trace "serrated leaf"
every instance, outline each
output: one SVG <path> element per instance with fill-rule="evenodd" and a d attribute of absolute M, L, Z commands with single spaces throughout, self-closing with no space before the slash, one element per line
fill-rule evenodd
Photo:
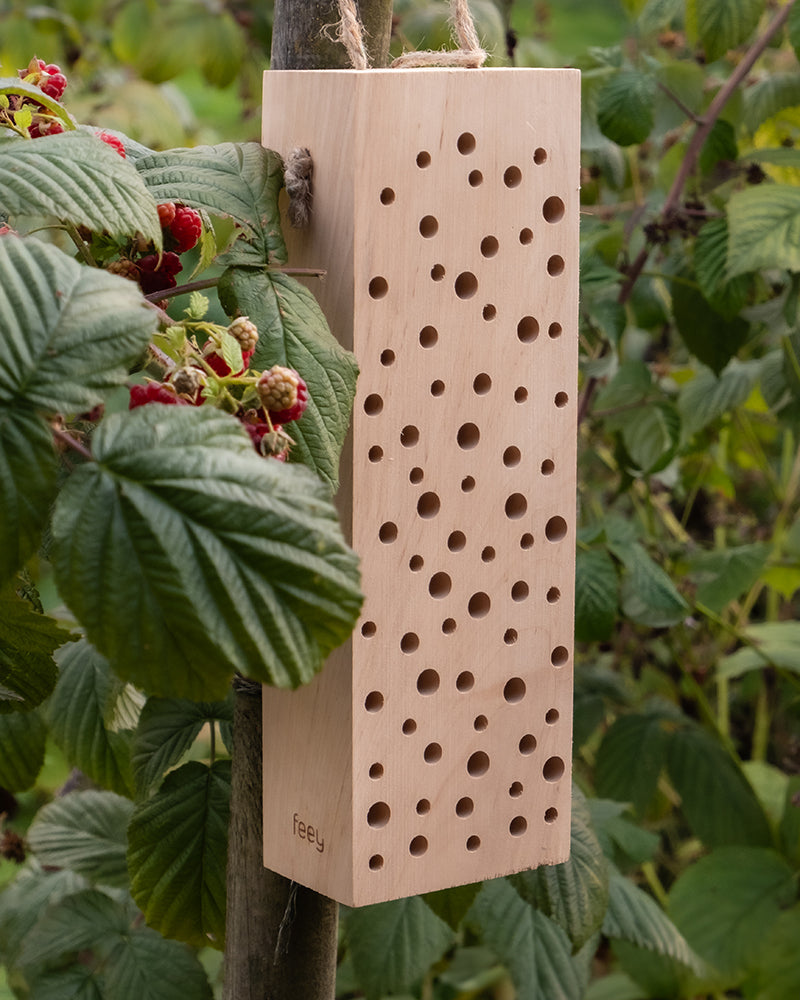
<path fill-rule="evenodd" d="M 17 595 L 11 584 L 0 590 L 0 710 L 0 714 L 19 711 L 26 712 L 42 703 L 55 687 L 57 673 L 53 653 L 59 646 L 75 638 L 52 619 L 33 610 L 30 603 Z"/>
<path fill-rule="evenodd" d="M 335 340 L 313 295 L 295 279 L 288 275 L 242 268 L 231 268 L 221 277 L 219 289 L 220 299 L 229 316 L 241 313 L 249 316 L 259 329 L 259 339 L 251 365 L 263 369 L 279 364 L 295 369 L 307 383 L 309 395 L 308 406 L 300 419 L 291 426 L 291 435 L 295 442 L 290 454 L 291 460 L 302 462 L 315 470 L 335 491 L 338 485 L 339 456 L 349 426 L 358 368 L 353 355 Z"/>
<path fill-rule="evenodd" d="M 729 236 L 728 261 L 728 275 L 733 276 L 762 268 L 778 268 L 793 271 L 800 270 L 800 188 L 784 184 L 751 187 L 732 195 L 728 204 Z"/>
<path fill-rule="evenodd" d="M 109 390 L 125 382 L 130 364 L 142 354 L 156 325 L 156 317 L 133 282 L 97 269 L 82 266 L 54 247 L 35 240 L 8 236 L 0 237 L 0 402 L 16 406 L 23 401 L 46 412 L 78 413 L 90 409 L 104 401 Z"/>
<path fill-rule="evenodd" d="M 763 943 L 760 959 L 754 975 L 751 995 L 757 1000 L 794 1000 L 800 993 L 800 951 L 797 947 L 797 942 L 800 937 L 800 905 L 781 914 L 771 926 L 769 935 Z"/>
<path fill-rule="evenodd" d="M 644 35 L 660 30 L 668 26 L 681 11 L 683 4 L 683 0 L 648 0 L 643 5 L 637 21 L 640 32 Z"/>
<path fill-rule="evenodd" d="M 165 772 L 176 764 L 191 747 L 204 725 L 218 720 L 233 722 L 233 708 L 231 700 L 223 702 L 201 703 L 175 699 L 150 698 L 142 711 L 134 741 L 132 764 L 137 787 L 143 794 L 160 782 Z"/>
<path fill-rule="evenodd" d="M 112 676 L 108 663 L 84 638 L 76 643 L 64 648 L 57 657 L 60 675 L 47 710 L 51 734 L 70 762 L 79 768 L 94 784 L 127 797 L 132 793 L 131 756 L 132 733 L 112 731 L 105 723 L 119 692 L 119 682 Z"/>
<path fill-rule="evenodd" d="M 47 737 L 47 728 L 39 712 L 35 710 L 22 713 L 0 714 L 0 786 L 12 792 L 24 791 L 34 784 L 44 762 Z"/>
<path fill-rule="evenodd" d="M 675 407 L 668 403 L 659 401 L 654 403 L 638 412 L 634 418 L 626 420 L 623 426 L 622 437 L 627 452 L 636 467 L 646 474 L 652 474 L 664 468 L 674 456 L 680 435 L 680 417 Z"/>
<path fill-rule="evenodd" d="M 713 219 L 703 225 L 695 240 L 694 261 L 697 280 L 701 291 L 713 309 L 728 320 L 733 320 L 745 305 L 750 289 L 750 281 L 745 274 L 728 280 L 727 272 L 728 250 L 728 222 L 726 216 L 718 219 Z"/>
<path fill-rule="evenodd" d="M 137 159 L 135 165 L 156 202 L 177 201 L 216 215 L 229 216 L 242 228 L 243 235 L 223 258 L 226 264 L 262 267 L 268 264 L 286 264 L 286 250 L 281 231 L 277 197 L 283 183 L 283 164 L 279 155 L 254 143 L 213 145 L 147 154 Z"/>
<path fill-rule="evenodd" d="M 796 888 L 791 867 L 774 850 L 751 847 L 721 847 L 697 861 L 680 876 L 669 891 L 669 911 L 676 925 L 692 945 L 696 953 L 730 980 L 739 980 L 742 974 L 761 965 L 761 951 L 781 910 L 796 898 Z"/>
<path fill-rule="evenodd" d="M 86 880 L 67 869 L 48 871 L 29 865 L 22 869 L 15 879 L 5 887 L 0 897 L 0 953 L 7 968 L 17 964 L 19 952 L 26 941 L 31 930 L 48 906 L 86 887 Z"/>
<path fill-rule="evenodd" d="M 720 660 L 717 667 L 717 675 L 722 678 L 734 678 L 754 670 L 762 670 L 770 666 L 800 674 L 800 623 L 792 621 L 755 624 L 748 627 L 744 633 L 750 644 L 744 646 Z"/>
<path fill-rule="evenodd" d="M 645 400 L 652 387 L 652 377 L 649 369 L 645 363 L 637 360 L 622 363 L 611 379 L 598 393 L 595 403 L 596 410 L 613 409 L 621 407 L 628 407 L 635 403 Z"/>
<path fill-rule="evenodd" d="M 758 578 L 771 552 L 769 544 L 754 543 L 750 545 L 738 546 L 711 552 L 698 553 L 689 560 L 689 574 L 697 585 L 696 600 L 718 614 L 732 601 L 748 591 Z"/>
<path fill-rule="evenodd" d="M 695 357 L 718 374 L 744 344 L 750 330 L 750 324 L 739 316 L 729 319 L 717 312 L 700 291 L 683 282 L 674 282 L 672 286 L 673 313 L 676 326 L 684 343 Z M 732 232 L 728 245 L 733 245 L 734 236 Z"/>
<path fill-rule="evenodd" d="M 102 977 L 98 976 L 95 969 L 76 963 L 63 970 L 51 972 L 37 977 L 32 981 L 31 987 L 30 1000 L 104 1000 Z"/>
<path fill-rule="evenodd" d="M 356 556 L 343 542 L 336 513 L 324 485 L 307 470 L 257 456 L 239 422 L 217 409 L 153 405 L 106 417 L 93 436 L 94 461 L 75 470 L 59 496 L 53 519 L 53 558 L 59 589 L 84 626 L 90 641 L 109 659 L 117 675 L 160 697 L 224 698 L 233 670 L 278 686 L 296 686 L 311 679 L 331 650 L 348 638 L 361 607 Z"/>
<path fill-rule="evenodd" d="M 591 549 L 587 551 L 578 551 L 576 559 L 575 600 L 575 638 L 579 641 L 602 641 L 610 638 L 619 607 L 619 586 L 616 569 L 612 560 L 604 549 Z"/>
<path fill-rule="evenodd" d="M 604 852 L 609 859 L 616 862 L 619 857 L 626 868 L 632 863 L 639 864 L 651 860 L 660 843 L 660 834 L 644 829 L 635 823 L 632 818 L 624 815 L 628 810 L 627 804 L 603 799 L 591 798 L 588 802 L 593 825 Z"/>
<path fill-rule="evenodd" d="M 29 844 L 41 864 L 70 869 L 106 886 L 127 887 L 128 875 L 125 855 L 127 823 L 134 807 L 129 800 L 110 792 L 87 790 L 73 792 L 46 805 L 39 811 L 28 833 Z"/>
<path fill-rule="evenodd" d="M 148 927 L 136 927 L 133 931 L 121 937 L 110 951 L 103 965 L 107 996 L 119 1000 L 211 1000 L 213 993 L 202 965 L 195 953 L 179 942 L 166 939 Z"/>
<path fill-rule="evenodd" d="M 20 142 L 0 147 L 0 212 L 13 216 L 45 215 L 87 227 L 97 232 L 107 232 L 113 237 L 134 236 L 138 231 L 160 251 L 162 234 L 155 202 L 133 165 L 89 131 L 75 131 L 41 137 L 31 142 Z"/>
<path fill-rule="evenodd" d="M 610 78 L 601 89 L 597 98 L 597 118 L 600 129 L 606 137 L 621 146 L 642 143 L 649 135 L 654 123 L 654 104 L 656 85 L 653 78 L 636 70 L 628 69 L 621 71 Z"/>
<path fill-rule="evenodd" d="M 621 594 L 623 612 L 636 623 L 658 628 L 675 624 L 684 617 L 688 610 L 688 606 L 665 571 L 653 561 L 644 548 L 639 543 L 619 543 L 611 541 L 609 545 L 611 552 L 624 564 L 625 572 L 622 579 Z"/>
<path fill-rule="evenodd" d="M 508 880 L 521 896 L 537 910 L 549 917 L 566 932 L 575 949 L 582 947 L 601 926 L 608 903 L 608 866 L 592 824 L 585 797 L 574 788 L 572 809 L 570 857 L 568 861 L 557 865 L 542 865 L 535 869 L 510 876 Z"/>
<path fill-rule="evenodd" d="M 227 835 L 230 805 L 231 761 L 219 759 L 210 767 L 196 761 L 189 762 L 167 776 L 160 790 L 152 797 L 136 806 L 128 828 L 128 862 L 131 874 L 131 894 L 150 925 L 166 937 L 173 937 L 196 946 L 208 945 L 223 948 L 225 932 Z"/>
<path fill-rule="evenodd" d="M 751 134 L 755 132 L 761 124 L 773 117 L 783 109 L 794 107 L 800 103 L 800 76 L 796 71 L 769 73 L 749 87 L 745 88 L 743 96 L 744 106 L 744 124 Z"/>
<path fill-rule="evenodd" d="M 616 870 L 612 870 L 610 878 L 610 891 L 608 907 L 602 927 L 605 936 L 625 940 L 658 954 L 670 957 L 699 973 L 703 971 L 703 965 L 688 944 L 684 937 L 653 898 Z"/>
<path fill-rule="evenodd" d="M 671 782 L 681 797 L 683 811 L 693 832 L 709 847 L 737 844 L 764 846 L 773 843 L 769 823 L 751 786 L 733 759 L 711 735 L 697 725 L 680 726 L 673 732 L 667 746 L 667 767 Z"/>
<path fill-rule="evenodd" d="M 747 40 L 756 27 L 764 9 L 764 0 L 689 0 L 687 7 L 687 23 L 691 37 L 698 38 L 705 50 L 707 62 L 712 62 L 724 55 L 730 49 L 734 49 Z"/>
<path fill-rule="evenodd" d="M 483 883 L 479 882 L 445 889 L 434 892 L 423 894 L 424 901 L 436 915 L 455 931 L 457 931 L 463 919 L 469 910 Z"/>
<path fill-rule="evenodd" d="M 668 735 L 676 723 L 675 713 L 656 709 L 646 714 L 632 714 L 619 717 L 607 731 L 597 753 L 595 778 L 598 795 L 621 802 L 630 802 L 640 817 L 644 815 L 655 793 L 659 777 L 665 765 Z"/>
<path fill-rule="evenodd" d="M 444 921 L 440 920 L 420 897 L 411 897 L 388 902 L 365 906 L 350 911 L 345 918 L 345 932 L 357 981 L 369 1000 L 376 1000 L 388 993 L 397 993 L 412 987 L 453 942 L 454 934 Z"/>
<path fill-rule="evenodd" d="M 495 952 L 508 969 L 514 982 L 518 1000 L 581 1000 L 584 991 L 580 973 L 573 960 L 571 943 L 565 932 L 545 915 L 526 904 L 505 879 L 495 879 L 485 883 L 472 908 L 471 915 L 481 928 L 483 941 Z"/>
<path fill-rule="evenodd" d="M 731 363 L 718 377 L 708 368 L 700 369 L 694 378 L 681 387 L 678 402 L 678 408 L 684 424 L 684 432 L 689 435 L 701 430 L 723 415 L 732 411 L 747 399 L 758 376 L 759 370 L 758 363 L 746 362 L 744 363 Z"/>

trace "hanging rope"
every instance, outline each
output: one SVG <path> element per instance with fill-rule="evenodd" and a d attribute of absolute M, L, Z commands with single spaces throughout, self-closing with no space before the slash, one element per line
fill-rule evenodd
<path fill-rule="evenodd" d="M 369 63 L 363 40 L 363 29 L 355 0 L 338 0 L 341 18 L 337 32 L 337 38 L 344 46 L 348 53 L 352 67 L 358 70 L 369 69 Z"/>

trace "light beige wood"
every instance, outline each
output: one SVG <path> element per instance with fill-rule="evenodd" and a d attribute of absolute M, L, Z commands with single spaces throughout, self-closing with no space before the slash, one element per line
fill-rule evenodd
<path fill-rule="evenodd" d="M 327 269 L 324 281 L 309 280 L 337 337 L 355 352 L 362 370 L 339 505 L 361 559 L 366 606 L 355 635 L 310 687 L 296 692 L 264 691 L 265 865 L 349 905 L 362 905 L 563 861 L 569 852 L 576 433 L 579 130 L 579 75 L 575 70 L 425 70 L 268 72 L 264 84 L 264 144 L 285 154 L 294 146 L 309 146 L 314 160 L 314 216 L 310 231 L 287 231 L 293 265 Z"/>

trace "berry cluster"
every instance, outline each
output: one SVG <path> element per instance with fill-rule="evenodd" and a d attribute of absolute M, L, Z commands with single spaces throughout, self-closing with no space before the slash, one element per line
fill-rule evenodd
<path fill-rule="evenodd" d="M 44 102 L 26 94 L 10 94 L 3 97 L 0 107 L 0 124 L 10 128 L 25 137 L 34 138 L 63 132 L 65 127 L 62 120 Z M 67 86 L 67 79 L 59 66 L 34 57 L 26 68 L 17 70 L 19 77 L 26 83 L 37 87 L 44 95 L 52 100 L 60 101 Z"/>
<path fill-rule="evenodd" d="M 179 256 L 195 247 L 202 233 L 202 221 L 198 212 L 187 206 L 168 202 L 157 206 L 165 250 L 160 256 L 146 247 L 141 257 L 136 255 L 143 250 L 136 242 L 125 249 L 123 256 L 107 265 L 108 270 L 138 282 L 146 295 L 169 290 L 177 285 L 177 275 L 184 268 Z M 112 135 L 104 139 L 110 146 L 116 141 Z"/>

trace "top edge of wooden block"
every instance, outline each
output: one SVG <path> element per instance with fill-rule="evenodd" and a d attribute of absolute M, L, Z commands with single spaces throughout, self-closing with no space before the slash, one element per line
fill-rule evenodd
<path fill-rule="evenodd" d="M 285 76 L 302 76 L 323 75 L 329 79 L 332 75 L 360 77 L 367 81 L 372 77 L 391 77 L 402 76 L 417 79 L 420 73 L 433 76 L 442 76 L 465 75 L 472 77 L 492 75 L 539 75 L 554 76 L 558 75 L 579 79 L 582 71 L 574 68 L 518 67 L 483 67 L 479 68 L 451 67 L 429 67 L 409 69 L 387 67 L 366 70 L 344 69 L 269 69 L 264 71 L 264 77 Z"/>

